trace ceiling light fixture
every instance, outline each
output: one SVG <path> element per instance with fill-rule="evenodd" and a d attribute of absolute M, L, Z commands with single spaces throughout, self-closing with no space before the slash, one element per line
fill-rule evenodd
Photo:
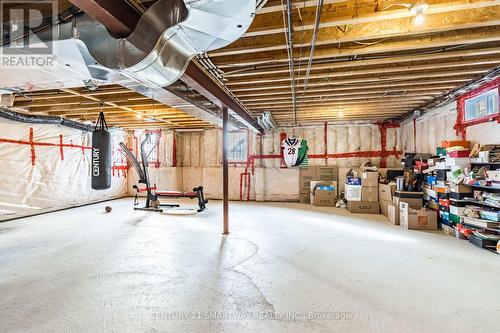
<path fill-rule="evenodd" d="M 426 2 L 422 1 L 416 3 L 410 7 L 410 12 L 415 15 L 414 23 L 417 25 L 421 25 L 425 22 L 425 18 L 424 13 L 428 10 L 429 6 Z"/>
<path fill-rule="evenodd" d="M 137 112 L 139 113 L 136 113 L 136 118 L 140 120 L 141 119 L 143 119 L 143 114 L 141 112 Z"/>

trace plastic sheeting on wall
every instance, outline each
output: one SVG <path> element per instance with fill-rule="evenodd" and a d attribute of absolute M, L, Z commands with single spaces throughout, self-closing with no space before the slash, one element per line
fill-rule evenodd
<path fill-rule="evenodd" d="M 377 165 L 381 162 L 382 150 L 381 130 L 378 124 L 370 125 L 336 125 L 316 126 L 278 129 L 261 136 L 249 131 L 249 154 L 256 157 L 250 159 L 248 164 L 245 162 L 230 166 L 230 196 L 232 200 L 242 199 L 273 201 L 298 200 L 299 169 L 282 169 L 280 157 L 282 135 L 294 135 L 309 141 L 309 165 L 336 165 L 347 168 L 356 167 L 368 160 Z M 178 166 L 175 172 L 165 164 L 165 157 L 161 157 L 159 170 L 151 166 L 150 171 L 152 182 L 162 189 L 187 191 L 198 185 L 203 185 L 208 199 L 222 199 L 222 131 L 218 129 L 202 131 L 176 133 L 176 141 Z M 391 152 L 400 150 L 399 127 L 387 127 L 386 132 L 386 150 L 390 151 L 385 158 L 388 167 L 400 167 L 398 156 Z M 329 157 L 325 158 L 325 152 Z M 132 183 L 134 177 L 130 177 Z"/>
<path fill-rule="evenodd" d="M 457 102 L 451 102 L 443 106 L 430 110 L 420 117 L 414 122 L 413 119 L 408 119 L 401 124 L 401 136 L 403 151 L 408 152 L 415 152 L 416 145 L 416 152 L 425 153 L 435 153 L 437 148 L 443 140 L 461 140 L 454 128 L 457 118 Z M 500 125 L 496 122 L 491 122 L 468 127 L 467 140 L 477 143 L 488 144 L 500 144 Z"/>
<path fill-rule="evenodd" d="M 91 133 L 87 133 L 57 125 L 46 125 L 26 124 L 4 120 L 0 120 L 0 178 L 2 182 L 0 189 L 0 220 L 43 212 L 122 196 L 127 194 L 125 175 L 116 174 L 112 181 L 112 187 L 105 191 L 95 191 L 91 189 L 91 151 L 89 147 L 91 143 Z"/>

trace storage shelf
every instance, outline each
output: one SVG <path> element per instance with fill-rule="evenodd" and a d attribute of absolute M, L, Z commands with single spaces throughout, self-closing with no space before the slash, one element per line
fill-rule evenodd
<path fill-rule="evenodd" d="M 500 162 L 471 162 L 471 164 L 478 165 L 499 165 L 500 167 Z"/>
<path fill-rule="evenodd" d="M 495 191 L 500 191 L 500 187 L 484 186 L 479 185 L 463 184 L 466 186 L 488 190 Z"/>
<path fill-rule="evenodd" d="M 477 204 L 479 205 L 488 207 L 493 208 L 500 210 L 500 207 L 498 206 L 493 205 L 485 202 L 472 200 L 464 200 L 470 203 Z"/>
<path fill-rule="evenodd" d="M 485 227 L 480 227 L 469 224 L 465 222 L 464 222 L 460 224 L 462 224 L 467 226 L 472 229 L 485 230 L 491 231 L 493 232 L 500 233 L 500 229 L 489 228 Z"/>

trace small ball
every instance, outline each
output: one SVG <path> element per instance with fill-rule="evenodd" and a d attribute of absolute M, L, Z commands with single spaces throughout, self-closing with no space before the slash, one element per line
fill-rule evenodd
<path fill-rule="evenodd" d="M 105 209 L 106 212 L 109 213 L 112 211 L 112 207 L 110 206 L 106 206 Z"/>

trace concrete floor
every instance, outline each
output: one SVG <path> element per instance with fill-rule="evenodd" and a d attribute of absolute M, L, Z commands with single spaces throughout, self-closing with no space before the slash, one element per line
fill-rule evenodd
<path fill-rule="evenodd" d="M 231 208 L 232 232 L 228 238 L 221 236 L 221 202 L 209 202 L 210 210 L 199 215 L 181 216 L 131 211 L 132 198 L 111 202 L 113 213 L 102 214 L 104 203 L 0 224 L 0 332 L 300 332 L 498 332 L 500 328 L 500 257 L 439 232 L 408 231 L 385 223 L 383 216 L 351 215 L 344 210 L 293 204 L 233 203 Z"/>

